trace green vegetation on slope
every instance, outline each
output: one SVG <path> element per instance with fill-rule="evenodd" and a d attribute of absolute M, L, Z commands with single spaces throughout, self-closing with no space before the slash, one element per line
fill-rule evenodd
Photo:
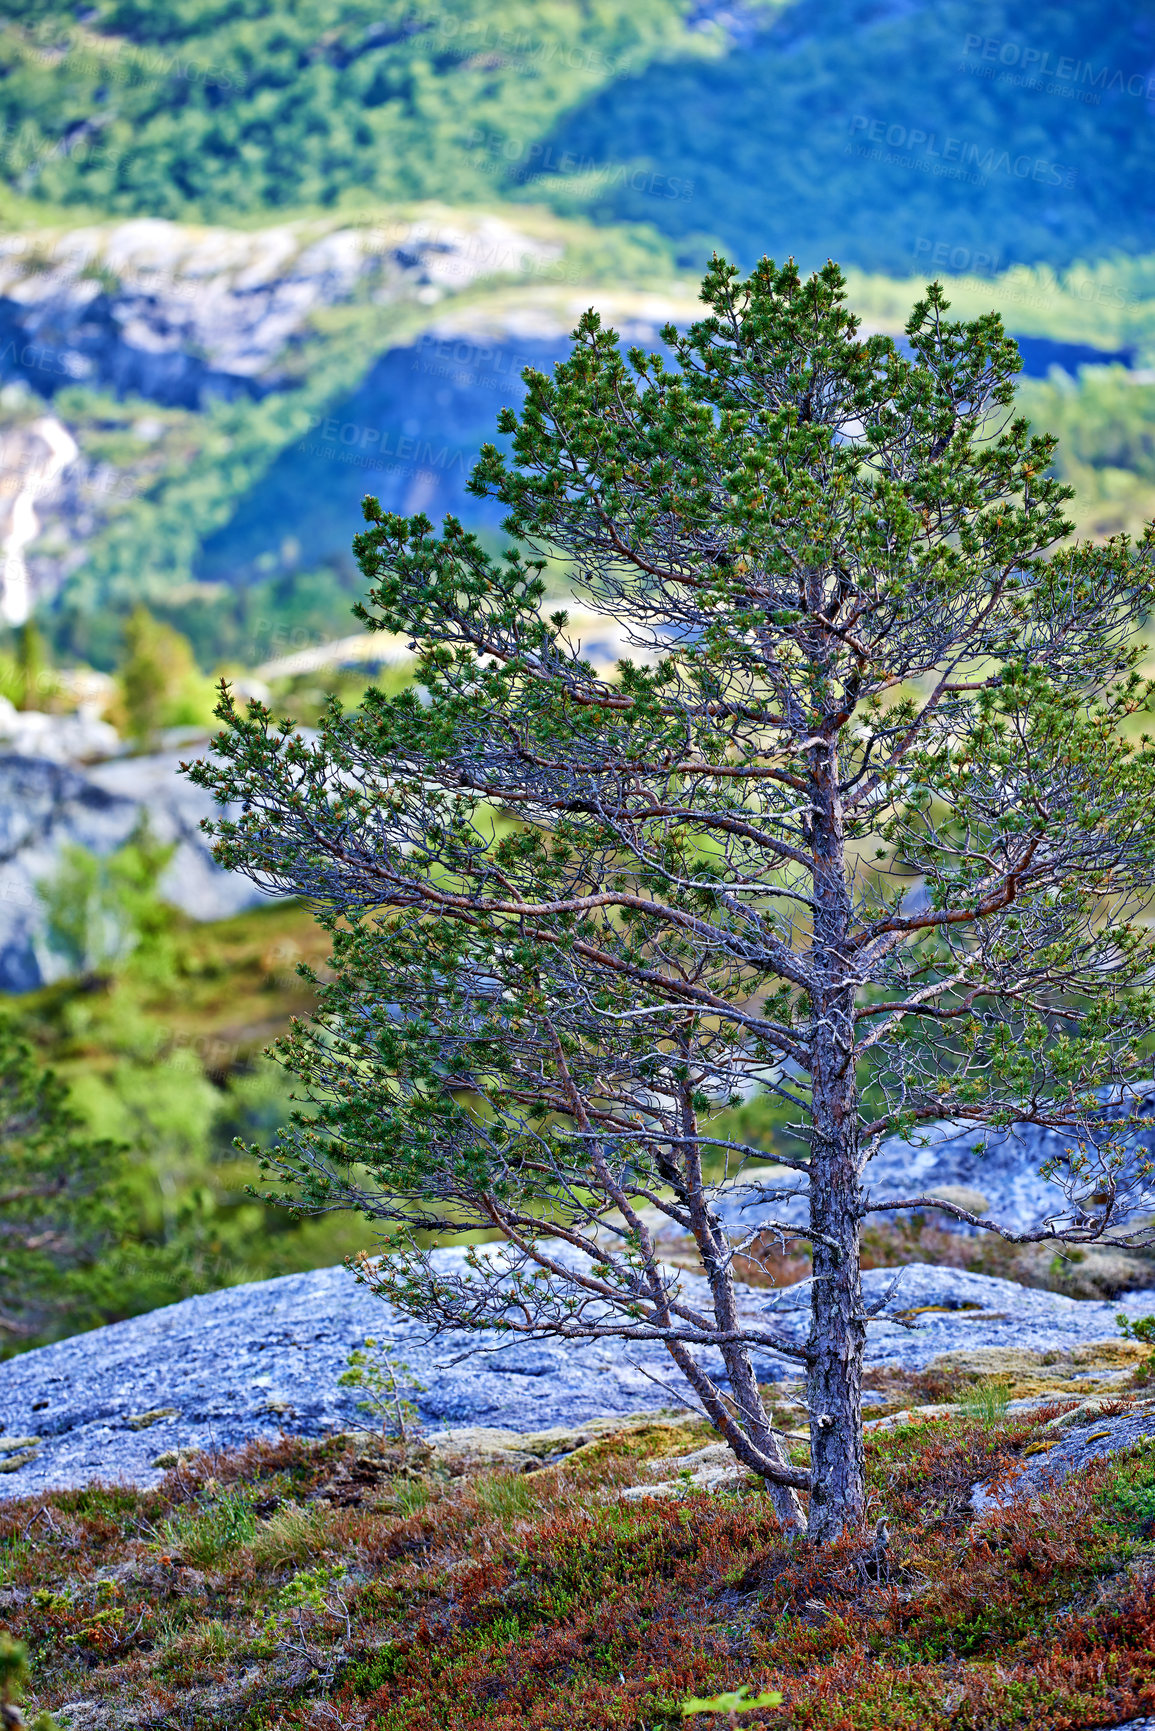
<path fill-rule="evenodd" d="M 523 206 L 515 220 L 562 240 L 566 283 L 652 282 L 700 259 L 714 238 L 747 260 L 762 251 L 841 259 L 918 281 L 950 271 L 957 314 L 1000 305 L 1009 328 L 1155 355 L 1151 259 L 1118 256 L 1148 245 L 1152 226 L 1151 37 L 1146 20 L 1120 3 L 1043 8 L 1026 23 L 1004 0 L 880 12 L 864 0 L 823 0 L 816 9 L 759 0 L 721 26 L 687 0 L 643 0 L 631 7 L 563 0 L 444 1 L 276 0 L 100 0 L 81 11 L 50 0 L 13 0 L 0 24 L 0 181 L 10 188 L 7 219 L 64 221 L 141 214 L 256 224 L 271 214 L 325 208 L 376 221 L 381 199 Z M 291 516 L 307 509 L 320 547 L 299 557 L 300 521 L 279 522 L 261 493 L 256 545 L 242 507 L 330 407 L 356 393 L 376 355 L 416 339 L 436 316 L 429 305 L 334 307 L 315 319 L 285 360 L 286 389 L 193 412 L 116 399 L 104 390 L 69 386 L 51 400 L 93 469 L 83 500 L 85 553 L 51 626 L 57 646 L 104 668 L 114 664 L 127 612 L 141 599 L 192 637 L 201 666 L 264 659 L 272 631 L 328 636 L 341 631 L 350 578 L 346 532 L 328 533 L 347 491 L 330 461 L 289 476 Z M 1144 469 L 1088 453 L 1069 472 L 1087 491 L 1086 525 L 1138 522 L 1149 493 Z M 1081 383 L 1073 400 L 1023 387 L 1042 427 L 1073 428 L 1088 390 L 1096 426 L 1104 388 Z M 856 297 L 867 317 L 910 305 L 907 283 L 863 276 Z M 47 404 L 34 394 L 0 406 L 0 430 L 33 423 Z M 604 225 L 568 228 L 524 207 L 527 200 Z"/>
<path fill-rule="evenodd" d="M 0 40 L 0 121 L 4 122 L 5 177 L 19 192 L 61 204 L 82 202 L 114 213 L 216 219 L 374 199 L 493 198 L 486 162 L 473 141 L 478 130 L 529 139 L 544 136 L 560 114 L 622 72 L 673 52 L 699 56 L 718 39 L 685 28 L 686 0 L 631 0 L 631 4 L 512 0 L 484 7 L 475 0 L 258 0 L 98 0 L 78 18 L 74 6 L 15 0 Z"/>
<path fill-rule="evenodd" d="M 879 8 L 866 0 L 824 0 L 804 7 L 763 0 L 726 12 L 684 1 L 442 0 L 244 0 L 98 0 L 81 14 L 52 0 L 13 0 L 0 36 L 1 176 L 20 198 L 127 214 L 246 221 L 270 211 L 355 205 L 367 199 L 530 200 L 607 222 L 640 221 L 676 239 L 695 266 L 715 239 L 747 265 L 765 251 L 819 265 L 828 254 L 868 268 L 903 273 L 939 244 L 1000 268 L 1015 261 L 1062 263 L 1148 247 L 1151 233 L 1153 41 L 1149 18 L 1122 0 L 1036 7 L 1028 18 L 1007 0 Z"/>
<path fill-rule="evenodd" d="M 436 310 L 405 305 L 390 309 L 387 335 L 379 308 L 338 308 L 325 329 L 311 332 L 300 347 L 305 384 L 253 401 L 212 402 L 205 411 L 162 407 L 73 385 L 58 393 L 50 405 L 70 429 L 97 476 L 115 471 L 119 479 L 96 503 L 101 518 L 53 616 L 45 619 L 58 648 L 106 669 L 118 661 L 128 612 L 141 599 L 191 637 L 201 667 L 255 665 L 304 642 L 345 635 L 353 628 L 349 610 L 362 585 L 346 549 L 360 521 L 352 491 L 375 482 L 373 471 L 334 470 L 332 458 L 308 457 L 309 431 L 339 397 L 342 419 L 400 428 L 405 414 L 422 413 L 421 448 L 454 452 L 461 478 L 474 460 L 467 430 L 450 426 L 436 402 L 439 379 L 415 381 L 423 396 L 403 400 L 421 349 L 387 382 L 363 382 L 380 344 L 418 343 Z M 1152 455 L 1155 390 L 1144 372 L 1092 367 L 1046 380 L 1019 378 L 1018 401 L 1037 429 L 1060 436 L 1055 471 L 1078 489 L 1073 509 L 1081 535 L 1136 530 L 1155 514 L 1155 460 Z M 1055 278 L 1048 272 L 1011 272 L 989 281 L 949 281 L 952 312 L 968 318 L 996 306 L 1011 330 L 1024 326 L 1069 342 L 1105 340 L 1155 356 L 1155 318 L 1150 259 Z M 859 277 L 852 279 L 851 302 L 870 324 L 897 331 L 922 283 Z M 617 230 L 604 269 L 636 277 L 658 263 L 645 249 Z M 0 427 L 32 423 L 49 405 L 29 394 L 0 414 Z M 480 287 L 476 299 L 499 309 L 508 291 Z M 302 556 L 301 541 L 311 539 L 324 550 L 319 558 Z M 491 410 L 514 393 L 511 371 Z M 508 340 L 520 367 L 525 343 Z M 588 299 L 598 301 L 598 281 L 590 282 Z M 467 522 L 477 508 L 462 500 Z"/>
<path fill-rule="evenodd" d="M 300 522 L 263 521 L 267 550 L 256 569 L 238 570 L 227 532 L 239 504 L 257 487 L 281 454 L 307 440 L 334 404 L 356 391 L 380 353 L 416 343 L 447 308 L 480 307 L 480 316 L 499 316 L 505 297 L 522 286 L 502 279 L 534 274 L 532 265 L 497 260 L 493 273 L 435 305 L 412 283 L 381 304 L 368 291 L 349 303 L 319 309 L 277 360 L 278 387 L 259 398 L 211 399 L 202 410 L 166 406 L 85 385 L 67 385 L 48 401 L 22 382 L 0 393 L 0 434 L 19 434 L 48 412 L 62 419 L 79 446 L 89 474 L 71 516 L 86 550 L 47 622 L 58 647 L 104 669 L 116 664 L 127 614 L 142 599 L 189 635 L 206 670 L 225 658 L 250 665 L 268 658 L 296 629 L 326 637 L 347 631 L 353 566 L 346 549 L 359 520 L 355 508 L 338 532 L 341 555 L 329 561 L 301 562 L 288 552 Z M 671 260 L 652 236 L 622 227 L 604 235 L 589 227 L 527 212 L 516 214 L 521 231 L 559 250 L 558 269 L 570 292 L 595 298 L 599 284 L 668 281 Z M 454 213 L 434 206 L 376 208 L 360 226 L 404 231 L 412 225 L 453 226 Z M 331 461 L 313 465 L 312 486 L 293 490 L 293 509 L 315 515 L 329 509 L 325 479 Z M 67 520 L 60 531 L 50 525 L 33 548 L 32 559 L 49 555 L 72 567 Z M 204 582 L 201 571 L 203 548 L 215 534 L 228 581 Z M 443 424 L 424 427 L 418 450 L 455 448 L 454 432 Z M 463 475 L 474 455 L 467 449 L 458 460 Z M 379 403 L 358 415 L 382 413 Z"/>
<path fill-rule="evenodd" d="M 353 385 L 363 373 L 373 339 L 382 340 L 382 314 L 375 306 L 332 309 L 322 329 L 309 333 L 300 357 L 305 376 L 297 388 L 273 392 L 261 399 L 214 400 L 203 410 L 159 410 L 139 399 L 121 402 L 106 393 L 71 386 L 52 403 L 85 449 L 90 428 L 95 431 L 97 449 L 115 433 L 137 449 L 124 453 L 136 459 L 100 533 L 94 537 L 83 563 L 61 598 L 58 639 L 97 665 L 109 666 L 116 657 L 124 617 L 137 601 L 163 602 L 196 618 L 207 597 L 196 586 L 196 564 L 205 538 L 228 521 L 238 499 L 260 479 L 282 448 L 306 434 L 335 392 Z M 430 316 L 429 312 L 401 306 L 390 310 L 389 339 L 403 341 Z M 145 418 L 162 429 L 142 439 L 139 428 Z M 34 398 L 20 409 L 25 416 L 36 407 Z"/>
<path fill-rule="evenodd" d="M 646 1467 L 715 1440 L 701 1424 L 653 1420 L 604 1436 L 529 1474 L 500 1469 L 479 1454 L 357 1438 L 253 1444 L 241 1454 L 186 1457 L 155 1491 L 95 1487 L 9 1502 L 0 1508 L 0 1614 L 30 1650 L 38 1706 L 86 1700 L 109 1731 L 150 1722 L 194 1725 L 206 1731 L 280 1731 L 325 1724 L 419 1731 L 674 1731 L 686 1700 L 741 1686 L 782 1691 L 786 1706 L 752 1711 L 741 1722 L 759 1731 L 787 1724 L 802 1731 L 1040 1731 L 1131 1719 L 1155 1708 L 1151 1581 L 1155 1477 L 1149 1448 L 1095 1463 L 1049 1494 L 972 1519 L 971 1484 L 1010 1477 L 1048 1444 L 1042 1425 L 1071 1401 L 1008 1417 L 1003 1390 L 980 1388 L 950 1416 L 873 1434 L 866 1443 L 873 1508 L 889 1519 L 890 1549 L 881 1568 L 859 1534 L 831 1546 L 785 1545 L 762 1488 L 621 1501 L 622 1490 L 654 1483 Z"/>
<path fill-rule="evenodd" d="M 762 251 L 817 267 L 829 256 L 875 270 L 906 273 L 939 244 L 968 255 L 988 271 L 1019 261 L 1057 264 L 1150 247 L 1155 146 L 1148 115 L 1155 90 L 1151 20 L 1120 0 L 1036 5 L 1028 15 L 1007 0 L 917 0 L 911 5 L 879 8 L 868 0 L 824 0 L 784 11 L 774 26 L 744 50 L 705 64 L 668 59 L 610 85 L 565 117 L 546 142 L 550 167 L 539 175 L 540 156 L 503 169 L 504 144 L 496 136 L 491 150 L 496 186 L 531 178 L 525 190 L 565 211 L 591 211 L 605 221 L 644 220 L 687 240 L 706 230 L 747 267 Z M 671 179 L 693 188 L 690 197 L 666 197 Z"/>
<path fill-rule="evenodd" d="M 72 1212 L 96 1248 L 79 1277 L 56 1282 L 27 1333 L 0 1337 L 0 1354 L 223 1286 L 332 1263 L 373 1243 L 372 1229 L 352 1218 L 301 1222 L 247 1193 L 259 1180 L 258 1165 L 234 1150 L 233 1139 L 267 1140 L 291 1109 L 282 1074 L 261 1055 L 268 1041 L 311 1004 L 311 988 L 295 974 L 301 961 L 322 967 L 328 943 L 305 908 L 274 903 L 216 924 L 197 925 L 154 903 L 117 957 L 87 955 L 83 918 L 67 920 L 77 974 L 12 1003 L 12 1027 L 30 1042 L 40 1065 L 52 1064 L 68 1089 L 69 1104 L 89 1138 L 106 1138 L 124 1151 L 118 1163 L 106 1151 L 98 1162 L 108 1184 L 93 1204 L 79 1194 Z M 92 886 L 81 859 L 64 861 L 54 888 L 58 916 L 82 900 L 103 931 L 109 908 L 88 903 Z M 0 1160 L 0 1178 L 15 1175 L 8 1152 Z M 124 919 L 123 897 L 114 911 Z"/>

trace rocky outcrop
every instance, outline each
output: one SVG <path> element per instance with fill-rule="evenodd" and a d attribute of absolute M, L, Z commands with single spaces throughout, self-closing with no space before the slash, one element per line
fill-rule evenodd
<path fill-rule="evenodd" d="M 157 1459 L 186 1447 L 229 1447 L 282 1430 L 311 1437 L 362 1424 L 355 1391 L 338 1385 L 349 1352 L 371 1336 L 386 1340 L 413 1377 L 413 1397 L 429 1427 L 487 1426 L 532 1433 L 675 1402 L 686 1390 L 658 1344 L 604 1340 L 583 1344 L 452 1333 L 438 1337 L 369 1294 L 341 1267 L 243 1286 L 200 1297 L 0 1363 L 0 1467 L 4 1494 L 81 1484 L 98 1477 L 144 1484 L 157 1481 Z M 874 1271 L 864 1277 L 868 1303 L 883 1305 L 869 1332 L 869 1363 L 922 1367 L 940 1354 L 994 1347 L 1049 1352 L 1117 1338 L 1116 1311 L 1138 1316 L 1155 1308 L 1155 1292 L 1136 1293 L 1110 1304 L 1076 1301 L 959 1271 L 914 1264 L 906 1269 L 888 1299 L 896 1270 Z M 746 1289 L 743 1308 L 801 1337 L 808 1325 L 808 1289 L 806 1283 L 777 1295 Z M 767 1359 L 758 1369 L 766 1381 L 782 1377 L 784 1362 Z M 438 1251 L 443 1266 L 462 1269 L 463 1251 Z"/>
<path fill-rule="evenodd" d="M 560 255 L 560 248 L 533 239 L 497 217 L 443 219 L 402 216 L 352 227 L 337 220 L 288 223 L 253 231 L 194 227 L 156 219 L 0 238 L 0 376 L 25 379 L 40 397 L 76 381 L 168 405 L 199 408 L 211 397 L 264 393 L 292 382 L 283 362 L 294 341 L 316 310 L 360 297 L 387 303 L 409 292 L 435 300 L 441 293 L 466 287 L 480 277 L 541 271 Z"/>
<path fill-rule="evenodd" d="M 885 1142 L 866 1168 L 865 1181 L 872 1203 L 935 1192 L 972 1212 L 988 1213 L 1014 1231 L 1024 1231 L 1064 1212 L 1062 1191 L 1040 1173 L 1046 1162 L 1062 1157 L 1078 1138 L 1071 1133 L 1019 1123 L 1002 1130 L 944 1122 L 927 1128 L 925 1139 L 912 1142 L 896 1137 Z M 806 1218 L 805 1181 L 783 1168 L 776 1173 L 752 1173 L 747 1181 L 734 1185 L 721 1205 L 721 1214 L 733 1231 L 754 1229 L 764 1217 L 802 1224 Z M 1127 1108 L 1128 1114 L 1155 1118 L 1154 1085 L 1139 1093 Z M 1155 1152 L 1154 1124 L 1129 1136 L 1134 1145 Z M 1102 1116 L 1104 1138 L 1109 1137 L 1122 1109 L 1106 1102 Z M 1155 1210 L 1155 1190 L 1150 1189 L 1139 1199 L 1142 1211 Z"/>
<path fill-rule="evenodd" d="M 199 830 L 200 819 L 215 810 L 211 797 L 179 774 L 180 753 L 114 759 L 82 769 L 47 758 L 0 753 L 0 992 L 32 991 L 54 968 L 43 941 L 43 907 L 35 886 L 54 871 L 63 849 L 72 844 L 105 856 L 125 842 L 144 813 L 155 838 L 176 848 L 157 887 L 163 898 L 197 919 L 224 918 L 260 901 L 262 893 L 247 878 L 221 870 L 212 859 L 209 840 Z"/>
<path fill-rule="evenodd" d="M 0 695 L 0 753 L 45 758 L 60 763 L 84 764 L 119 756 L 126 749 L 111 724 L 101 718 L 94 705 L 81 703 L 76 711 L 59 714 L 35 710 L 21 711 Z"/>
<path fill-rule="evenodd" d="M 1120 1413 L 1117 1402 L 1092 1401 L 1059 1416 L 1044 1427 L 1042 1436 L 1023 1458 L 1021 1473 L 1006 1486 L 975 1485 L 970 1500 L 975 1513 L 985 1514 L 1010 1502 L 1042 1494 L 1111 1453 L 1146 1445 L 1155 1434 L 1155 1405 L 1148 1401 L 1136 1403 Z"/>
<path fill-rule="evenodd" d="M 1050 1161 L 1059 1161 L 1079 1138 L 1075 1134 L 1021 1123 L 1002 1130 L 945 1123 L 930 1128 L 925 1147 L 896 1137 L 885 1143 L 867 1168 L 866 1177 L 872 1201 L 884 1203 L 887 1198 L 968 1187 L 986 1197 L 990 1213 L 1018 1230 L 1029 1229 L 1064 1210 L 1060 1188 L 1041 1175 L 1041 1168 Z M 1155 1086 L 1135 1098 L 1126 1111 L 1155 1119 Z M 1155 1123 L 1128 1138 L 1135 1146 L 1155 1151 Z M 1107 1103 L 1102 1113 L 1103 1136 L 1106 1140 L 1124 1109 Z M 1155 1196 L 1148 1193 L 1147 1204 L 1155 1207 Z"/>

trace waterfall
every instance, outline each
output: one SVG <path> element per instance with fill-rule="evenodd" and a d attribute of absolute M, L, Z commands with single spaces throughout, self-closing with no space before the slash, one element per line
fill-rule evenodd
<path fill-rule="evenodd" d="M 60 474 L 79 454 L 79 448 L 67 429 L 53 416 L 43 416 L 29 427 L 48 447 L 47 457 L 30 464 L 25 479 L 13 503 L 9 532 L 4 547 L 2 579 L 0 583 L 0 616 L 11 626 L 23 625 L 30 611 L 29 585 L 24 550 L 39 533 L 40 525 L 35 508 L 36 501 L 51 489 Z"/>

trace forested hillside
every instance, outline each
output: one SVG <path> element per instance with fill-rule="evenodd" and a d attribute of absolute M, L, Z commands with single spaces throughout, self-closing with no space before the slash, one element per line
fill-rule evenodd
<path fill-rule="evenodd" d="M 7 125 L 7 177 L 11 185 L 39 200 L 93 204 L 109 212 L 218 219 L 357 199 L 494 197 L 491 162 L 475 141 L 483 136 L 540 139 L 570 110 L 627 71 L 638 71 L 665 55 L 694 59 L 722 48 L 721 31 L 687 26 L 685 0 L 632 0 L 629 6 L 509 0 L 490 6 L 467 0 L 316 0 L 287 7 L 274 0 L 143 0 L 108 0 L 84 9 L 16 0 L 0 44 L 0 112 Z"/>
<path fill-rule="evenodd" d="M 704 64 L 674 58 L 613 84 L 566 116 L 547 142 L 556 163 L 564 152 L 599 165 L 642 163 L 694 188 L 691 198 L 666 199 L 600 169 L 586 180 L 555 173 L 534 181 L 562 209 L 594 210 L 605 218 L 649 220 L 676 237 L 707 229 L 739 257 L 790 252 L 815 267 L 827 257 L 899 274 L 954 255 L 953 269 L 990 274 L 1015 262 L 1052 262 L 1146 250 L 1151 246 L 1155 152 L 1155 17 L 1120 2 L 1064 4 L 879 3 L 875 0 L 820 0 L 786 8 L 773 26 L 736 52 Z"/>
<path fill-rule="evenodd" d="M 0 287 L 0 450 L 0 483 L 16 491 L 50 403 L 59 446 L 78 453 L 58 479 L 36 483 L 40 534 L 30 553 L 30 580 L 59 651 L 111 669 L 127 612 L 142 598 L 192 637 L 203 666 L 246 655 L 273 614 L 291 628 L 335 636 L 347 627 L 350 527 L 367 486 L 402 511 L 459 509 L 486 526 L 463 486 L 469 463 L 527 362 L 549 365 L 583 307 L 613 291 L 670 288 L 683 311 L 714 246 L 746 265 L 763 252 L 849 266 L 860 311 L 878 328 L 899 332 L 922 282 L 953 277 L 970 313 L 995 305 L 1026 347 L 1027 374 L 1065 367 L 1075 392 L 1028 388 L 1023 401 L 1047 423 L 1070 432 L 1093 397 L 1088 424 L 1059 461 L 1078 468 L 1085 523 L 1097 531 L 1141 520 L 1152 493 L 1146 442 L 1103 421 L 1145 424 L 1148 390 L 1130 395 L 1135 373 L 1155 358 L 1149 251 L 1155 226 L 1155 21 L 1114 1 L 1029 9 L 1009 3 L 746 0 L 596 0 L 292 0 L 96 0 L 86 7 L 13 0 L 0 23 L 0 225 L 9 273 Z M 499 245 L 461 230 L 489 211 L 513 227 Z M 1079 365 L 1126 360 L 1130 375 L 1077 383 Z M 245 318 L 254 326 L 237 365 L 217 348 Z M 635 340 L 653 342 L 660 320 L 635 315 L 618 295 Z M 330 264 L 351 248 L 363 262 L 344 278 Z"/>
<path fill-rule="evenodd" d="M 1078 489 L 1071 513 L 1082 535 L 1137 531 L 1155 507 L 1155 13 L 1114 0 L 1034 7 L 997 0 L 215 0 L 10 0 L 0 10 L 0 569 L 23 567 L 36 630 L 24 638 L 0 625 L 0 691 L 19 705 L 67 706 L 85 678 L 102 677 L 127 750 L 183 724 L 207 727 L 209 678 L 221 673 L 271 691 L 278 711 L 313 725 L 332 689 L 358 703 L 368 674 L 281 664 L 359 629 L 350 609 L 364 588 L 350 551 L 366 491 L 400 513 L 456 511 L 491 541 L 501 513 L 466 492 L 468 471 L 502 406 L 520 401 L 524 366 L 551 367 L 591 303 L 632 343 L 657 348 L 664 323 L 689 324 L 708 253 L 841 261 L 865 328 L 898 337 L 927 280 L 942 277 L 958 317 L 997 309 L 1024 349 L 1018 403 L 1038 428 L 1060 434 L 1055 471 Z M 91 1309 L 56 1318 L 56 1331 L 224 1282 L 327 1260 L 364 1240 L 289 1222 L 244 1193 L 257 1174 L 231 1140 L 265 1136 L 288 1108 L 260 1049 L 309 998 L 291 963 L 312 958 L 307 910 L 284 908 L 211 927 L 178 920 L 160 962 L 143 947 L 104 970 L 78 966 L 13 1006 L 39 1057 L 57 1066 L 86 1122 L 123 1148 L 125 1247 Z M 142 636 L 155 648 L 151 715 L 130 714 L 125 675 Z M 756 1102 L 743 1134 L 775 1142 Z"/>
<path fill-rule="evenodd" d="M 989 273 L 1016 261 L 1056 263 L 1148 248 L 1155 208 L 1155 18 L 1118 0 L 1059 5 L 818 0 L 805 6 L 754 0 L 729 8 L 705 0 L 632 0 L 628 6 L 533 0 L 310 0 L 287 8 L 269 0 L 100 0 L 85 9 L 13 0 L 0 39 L 0 103 L 6 184 L 30 201 L 118 213 L 229 221 L 273 211 L 412 198 L 545 201 L 562 213 L 645 223 L 674 238 L 692 267 L 716 241 L 747 263 L 765 250 L 904 274 L 941 246 Z"/>

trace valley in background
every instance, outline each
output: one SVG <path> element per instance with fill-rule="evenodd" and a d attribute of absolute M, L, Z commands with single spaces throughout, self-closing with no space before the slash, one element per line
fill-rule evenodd
<path fill-rule="evenodd" d="M 927 280 L 941 278 L 960 317 L 996 308 L 1024 354 L 1018 407 L 1061 440 L 1055 468 L 1078 489 L 1072 512 L 1079 535 L 1134 533 L 1155 515 L 1155 26 L 1131 8 L 864 4 L 550 4 L 315 4 L 101 3 L 78 10 L 17 0 L 0 26 L 0 694 L 0 746 L 40 764 L 30 829 L 9 835 L 0 866 L 0 980 L 17 1023 L 64 1076 L 86 1122 L 123 1145 L 123 1228 L 52 1333 L 150 1308 L 195 1290 L 333 1262 L 366 1242 L 357 1220 L 299 1222 L 248 1194 L 260 1173 L 232 1144 L 268 1140 L 292 1104 L 263 1048 L 311 999 L 296 963 L 324 966 L 324 946 L 306 908 L 247 895 L 225 908 L 175 792 L 177 759 L 203 749 L 219 677 L 308 726 L 332 692 L 355 704 L 368 679 L 397 688 L 410 677 L 404 644 L 366 644 L 350 611 L 361 582 L 349 549 L 368 492 L 399 513 L 456 514 L 494 546 L 501 524 L 465 487 L 472 461 L 529 367 L 551 367 L 591 303 L 631 342 L 657 348 L 663 323 L 697 316 L 697 281 L 715 247 L 747 268 L 765 251 L 812 268 L 836 256 L 866 327 L 898 336 Z M 147 909 L 123 888 L 136 817 L 150 821 L 169 876 Z M 745 1133 L 772 1154 L 786 1132 L 767 1102 L 743 1106 Z M 575 614 L 575 633 L 609 667 L 623 647 L 601 621 Z M 77 816 L 93 783 L 114 803 L 100 835 Z M 1071 1288 L 1072 1270 L 1034 1268 L 1030 1278 Z M 126 805 L 130 780 L 159 791 Z"/>

